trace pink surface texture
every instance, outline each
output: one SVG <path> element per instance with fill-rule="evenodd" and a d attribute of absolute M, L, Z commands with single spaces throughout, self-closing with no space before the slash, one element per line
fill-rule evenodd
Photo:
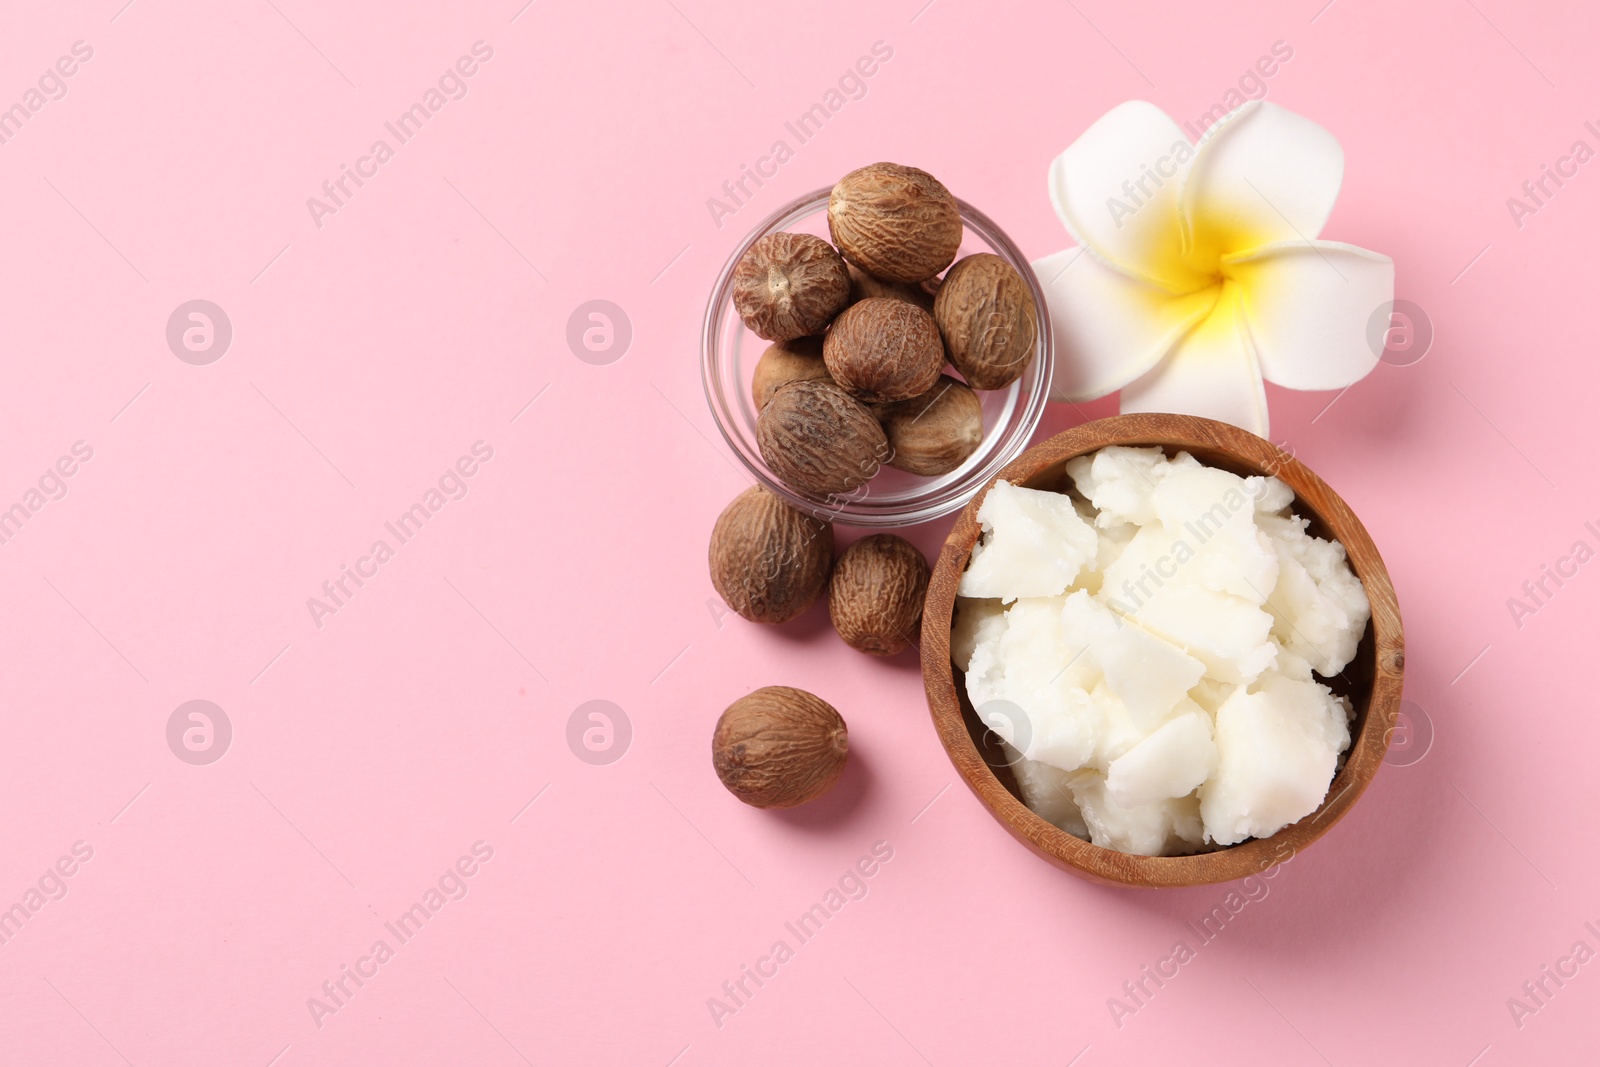
<path fill-rule="evenodd" d="M 1600 993 L 1594 622 L 1600 594 L 1600 484 L 1592 454 L 1600 90 L 1593 5 L 1475 0 L 1018 4 L 959 0 L 769 5 L 703 0 L 470 0 L 449 4 L 72 0 L 7 10 L 0 59 L 1 192 L 6 202 L 0 451 L 3 745 L 0 772 L 0 1063 L 130 1065 L 977 1063 L 1569 1064 L 1593 1062 Z M 1048 161 L 1115 103 L 1141 97 L 1190 122 L 1242 82 L 1340 137 L 1348 157 L 1344 189 L 1324 235 L 1394 256 L 1398 295 L 1433 338 L 1339 395 L 1270 391 L 1274 433 L 1351 502 L 1387 556 L 1408 626 L 1407 728 L 1368 794 L 1329 836 L 1266 880 L 1183 891 L 1113 891 L 1053 870 L 1015 844 L 958 781 L 930 725 L 915 654 L 878 662 L 841 645 L 820 606 L 783 629 L 748 625 L 717 601 L 704 560 L 713 519 L 747 481 L 713 426 L 698 379 L 699 328 L 711 279 L 747 228 L 786 200 L 883 158 L 928 168 L 1038 257 L 1070 244 L 1045 195 Z M 834 794 L 789 814 L 748 809 L 721 788 L 707 758 L 713 721 L 733 698 L 767 683 L 812 688 L 849 720 L 852 763 Z M 708 204 L 782 139 L 793 155 L 730 213 Z M 1039 437 L 1115 411 L 1115 399 L 1049 410 Z M 834 89 L 839 107 L 803 145 L 784 126 Z M 833 890 L 842 906 L 804 940 L 787 927 Z M 613 337 L 582 339 L 592 301 L 607 301 Z M 1259 82 L 1247 76 L 1281 42 L 1293 55 Z M 949 521 L 910 532 L 932 555 Z M 840 80 L 878 50 L 871 77 Z"/>

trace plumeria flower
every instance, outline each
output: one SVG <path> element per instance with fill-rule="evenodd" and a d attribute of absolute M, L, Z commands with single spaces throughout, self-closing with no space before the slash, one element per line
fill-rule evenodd
<path fill-rule="evenodd" d="M 1195 414 L 1232 423 L 1264 437 L 1269 428 L 1263 379 L 1300 391 L 1349 387 L 1375 367 L 1378 356 L 1367 339 L 1368 321 L 1393 295 L 1394 269 L 1390 258 L 1347 244 L 1317 240 L 1336 200 L 1343 177 L 1343 149 L 1330 133 L 1301 116 L 1264 101 L 1251 101 L 1223 118 L 1192 147 L 1176 122 L 1149 102 L 1131 101 L 1110 110 L 1052 163 L 1048 181 L 1055 210 L 1079 246 L 1044 258 L 1033 264 L 1048 297 L 1057 346 L 1056 393 L 1074 401 L 1095 399 L 1122 389 L 1121 410 Z"/>

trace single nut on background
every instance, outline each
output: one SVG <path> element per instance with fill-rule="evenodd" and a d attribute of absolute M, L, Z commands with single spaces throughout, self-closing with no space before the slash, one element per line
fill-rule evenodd
<path fill-rule="evenodd" d="M 831 619 L 841 638 L 854 649 L 877 656 L 891 656 L 919 642 L 923 609 L 931 571 L 921 552 L 904 539 L 892 534 L 878 534 L 856 541 L 839 557 L 830 580 L 829 605 Z"/>
<path fill-rule="evenodd" d="M 884 428 L 892 453 L 886 465 L 917 475 L 932 476 L 944 474 L 958 467 L 977 449 L 983 438 L 983 415 L 981 402 L 972 389 L 948 375 L 941 375 L 933 387 L 925 393 L 907 400 L 873 406 L 872 410 Z"/>
<path fill-rule="evenodd" d="M 868 298 L 883 298 L 898 299 L 913 303 L 931 313 L 936 285 L 930 289 L 927 282 L 912 284 L 882 280 L 868 274 L 852 264 L 847 264 L 851 287 L 850 300 L 852 304 Z"/>
<path fill-rule="evenodd" d="M 713 585 L 728 607 L 747 620 L 760 623 L 782 623 L 802 613 L 815 602 L 825 588 L 834 556 L 834 534 L 831 525 L 800 511 L 758 485 L 742 492 L 725 508 L 714 525 L 709 548 L 709 566 Z"/>
<path fill-rule="evenodd" d="M 720 780 L 731 793 L 746 804 L 761 808 L 789 808 L 814 799 L 828 791 L 840 777 L 848 757 L 848 735 L 845 721 L 831 705 L 809 692 L 791 687 L 773 686 L 758 689 L 734 702 L 723 712 L 716 725 L 712 741 L 713 765 Z"/>
<path fill-rule="evenodd" d="M 952 195 L 935 177 L 920 169 L 884 162 L 857 169 L 840 180 L 831 192 L 828 209 L 830 234 L 846 260 L 875 277 L 894 282 L 919 283 L 945 269 L 957 255 L 963 234 L 959 209 Z"/>
<path fill-rule="evenodd" d="M 823 352 L 825 364 L 833 380 L 866 402 L 889 402 L 911 398 L 926 392 L 937 380 L 947 358 L 934 317 L 911 302 L 877 296 L 851 305 L 841 313 L 825 336 Z"/>
<path fill-rule="evenodd" d="M 1007 387 L 1023 373 L 1033 353 L 1038 332 L 1032 293 L 1019 273 L 1003 259 L 989 252 L 962 257 L 946 274 L 935 298 L 934 314 L 951 362 L 973 388 L 986 390 Z"/>
<path fill-rule="evenodd" d="M 766 349 L 754 368 L 752 382 L 752 398 L 759 413 L 779 386 L 790 381 L 828 379 L 829 375 L 823 359 L 823 339 L 817 335 L 772 343 Z"/>
<path fill-rule="evenodd" d="M 756 431 L 758 448 L 768 467 L 786 484 L 801 492 L 824 496 L 852 491 L 871 479 L 888 456 L 888 444 L 883 429 L 870 411 L 835 382 L 822 380 L 788 382 L 777 389 L 758 417 Z"/>
<path fill-rule="evenodd" d="M 765 340 L 782 341 L 818 333 L 849 300 L 849 279 L 843 259 L 830 243 L 812 235 L 779 232 L 760 237 L 737 263 L 732 278 L 732 296 L 735 307 L 747 327 Z"/>

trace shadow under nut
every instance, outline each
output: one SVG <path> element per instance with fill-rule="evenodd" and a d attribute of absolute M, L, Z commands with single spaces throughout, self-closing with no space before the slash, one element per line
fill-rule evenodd
<path fill-rule="evenodd" d="M 779 479 L 798 491 L 821 496 L 852 491 L 873 477 L 889 454 L 887 439 L 878 421 L 867 408 L 834 382 L 824 380 L 792 381 L 778 388 L 758 417 L 756 433 L 758 447 L 766 464 Z"/>

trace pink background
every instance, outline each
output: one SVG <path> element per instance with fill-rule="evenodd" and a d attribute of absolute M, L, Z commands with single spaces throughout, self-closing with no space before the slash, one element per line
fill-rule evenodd
<path fill-rule="evenodd" d="M 817 1063 L 1136 1062 L 1547 1064 L 1591 1057 L 1600 965 L 1591 963 L 1519 1026 L 1506 1003 L 1600 921 L 1593 661 L 1600 563 L 1586 567 L 1519 628 L 1505 602 L 1600 519 L 1589 432 L 1599 378 L 1592 322 L 1600 163 L 1590 164 L 1519 230 L 1504 202 L 1600 120 L 1593 12 L 1578 2 L 1307 3 L 999 5 L 950 0 L 794 5 L 644 0 L 626 6 L 513 0 L 420 5 L 74 0 L 7 15 L 0 37 L 0 105 L 16 101 L 80 39 L 94 55 L 0 150 L 4 202 L 0 506 L 11 506 L 80 439 L 94 454 L 0 551 L 2 908 L 20 899 L 79 840 L 94 853 L 0 950 L 0 1059 L 9 1064 Z M 1349 818 L 1267 884 L 1136 1013 L 1115 1021 L 1107 1003 L 1226 896 L 1227 887 L 1150 894 L 1097 888 L 1044 865 L 1008 838 L 959 784 L 929 725 L 915 657 L 870 661 L 835 640 L 822 608 L 781 630 L 722 616 L 703 563 L 712 520 L 746 481 L 718 440 L 698 384 L 698 329 L 709 282 L 742 232 L 783 201 L 879 158 L 922 165 L 995 218 L 1032 257 L 1068 244 L 1043 191 L 1048 160 L 1117 101 L 1143 96 L 1185 121 L 1209 109 L 1280 39 L 1295 53 L 1267 83 L 1270 99 L 1317 119 L 1346 146 L 1346 187 L 1325 235 L 1392 254 L 1401 295 L 1426 309 L 1438 340 L 1420 363 L 1383 366 L 1343 396 L 1271 392 L 1275 432 L 1352 502 L 1387 555 L 1408 623 L 1409 709 L 1437 735 L 1422 760 L 1386 767 Z M 706 758 L 711 723 L 738 694 L 774 682 L 814 688 L 849 719 L 853 762 L 835 795 L 787 816 L 744 808 L 720 788 Z M 480 39 L 494 50 L 466 87 L 319 228 L 305 203 Z M 705 203 L 881 39 L 894 58 L 720 229 Z M 305 605 L 481 439 L 494 457 L 320 629 Z M 706 1006 L 880 840 L 894 858 L 720 1028 Z M 320 1028 L 306 1005 L 479 840 L 494 856 Z M 206 367 L 176 359 L 163 334 L 169 314 L 190 299 L 214 300 L 232 320 L 232 347 Z M 569 314 L 591 299 L 615 301 L 632 321 L 632 346 L 608 366 L 579 361 L 565 341 Z M 193 698 L 219 704 L 234 730 L 221 761 L 190 766 L 167 747 L 168 717 Z M 590 766 L 568 749 L 567 719 L 587 700 L 614 701 L 634 731 L 622 760 Z M 1052 407 L 1041 435 L 1115 409 Z M 913 534 L 931 553 L 946 524 Z"/>

